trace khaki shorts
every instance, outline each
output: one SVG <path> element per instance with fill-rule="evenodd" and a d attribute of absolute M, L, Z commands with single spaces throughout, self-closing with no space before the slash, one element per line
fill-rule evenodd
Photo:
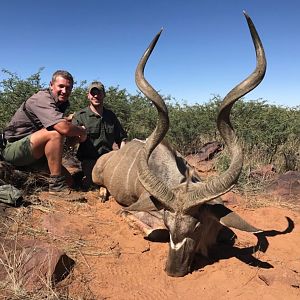
<path fill-rule="evenodd" d="M 26 166 L 34 164 L 41 161 L 33 157 L 32 148 L 31 150 L 30 142 L 30 138 L 31 134 L 17 141 L 10 143 L 8 142 L 4 150 L 3 151 L 3 158 L 8 162 L 15 166 L 21 167 L 22 166 Z"/>

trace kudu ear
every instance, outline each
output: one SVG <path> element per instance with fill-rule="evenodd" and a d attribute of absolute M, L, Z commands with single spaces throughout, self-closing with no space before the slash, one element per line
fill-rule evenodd
<path fill-rule="evenodd" d="M 160 202 L 156 200 L 153 196 L 149 195 L 149 193 L 148 192 L 144 192 L 135 203 L 134 203 L 128 207 L 124 208 L 123 209 L 127 211 L 145 211 L 143 212 L 156 211 L 161 210 L 163 207 Z"/>
<path fill-rule="evenodd" d="M 214 205 L 209 205 L 209 209 L 212 214 L 217 218 L 222 225 L 233 228 L 248 232 L 255 233 L 262 232 L 262 230 L 257 228 L 253 226 L 248 223 L 237 214 L 228 208 L 221 204 L 212 204 Z"/>

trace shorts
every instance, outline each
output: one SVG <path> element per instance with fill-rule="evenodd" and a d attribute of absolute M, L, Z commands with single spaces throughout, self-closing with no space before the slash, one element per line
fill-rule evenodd
<path fill-rule="evenodd" d="M 32 148 L 31 150 L 30 141 L 30 135 L 11 143 L 7 142 L 7 144 L 4 150 L 3 151 L 2 155 L 5 161 L 10 163 L 15 166 L 27 166 L 37 162 L 37 159 L 33 157 Z"/>
<path fill-rule="evenodd" d="M 47 162 L 46 157 L 43 157 L 39 159 L 34 158 L 33 155 L 30 144 L 30 135 L 27 136 L 17 141 L 11 143 L 7 142 L 5 149 L 3 149 L 3 151 L 2 155 L 5 161 L 6 161 L 17 167 L 30 166 L 35 166 L 40 168 L 46 164 L 45 168 L 47 166 Z"/>

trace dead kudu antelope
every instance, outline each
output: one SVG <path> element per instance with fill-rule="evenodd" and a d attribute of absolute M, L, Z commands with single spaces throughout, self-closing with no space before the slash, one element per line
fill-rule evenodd
<path fill-rule="evenodd" d="M 161 32 L 154 39 L 143 55 L 137 67 L 135 77 L 138 88 L 155 106 L 158 112 L 158 121 L 155 129 L 145 142 L 134 140 L 128 143 L 120 150 L 111 152 L 99 158 L 93 170 L 93 181 L 97 184 L 106 187 L 119 204 L 126 206 L 126 211 L 139 211 L 146 212 L 157 211 L 161 213 L 162 218 L 170 236 L 169 251 L 166 267 L 167 274 L 171 276 L 183 276 L 190 272 L 195 253 L 200 253 L 207 256 L 209 248 L 216 243 L 220 229 L 226 227 L 230 227 L 253 233 L 261 231 L 246 222 L 239 216 L 223 205 L 219 196 L 227 192 L 233 187 L 239 176 L 243 162 L 243 154 L 234 131 L 230 123 L 230 114 L 232 106 L 236 101 L 256 87 L 263 79 L 266 67 L 266 62 L 262 44 L 250 17 L 245 12 L 245 15 L 256 51 L 257 66 L 252 74 L 228 93 L 221 105 L 217 120 L 218 129 L 231 155 L 231 164 L 225 172 L 207 182 L 201 182 L 196 175 L 192 175 L 192 169 L 178 152 L 174 151 L 170 146 L 162 141 L 169 128 L 169 121 L 167 109 L 162 99 L 159 95 L 144 78 L 144 69 L 148 59 L 158 40 Z"/>

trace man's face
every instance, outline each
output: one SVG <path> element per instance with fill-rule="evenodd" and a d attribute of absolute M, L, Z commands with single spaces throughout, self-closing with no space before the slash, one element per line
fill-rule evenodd
<path fill-rule="evenodd" d="M 54 97 L 60 102 L 66 102 L 68 99 L 71 93 L 73 86 L 70 80 L 64 78 L 60 76 L 59 76 L 52 82 L 51 80 L 50 84 L 50 88 Z"/>
<path fill-rule="evenodd" d="M 105 96 L 103 90 L 100 90 L 96 88 L 92 88 L 88 95 L 88 98 L 93 106 L 98 106 L 103 105 L 103 100 Z"/>

